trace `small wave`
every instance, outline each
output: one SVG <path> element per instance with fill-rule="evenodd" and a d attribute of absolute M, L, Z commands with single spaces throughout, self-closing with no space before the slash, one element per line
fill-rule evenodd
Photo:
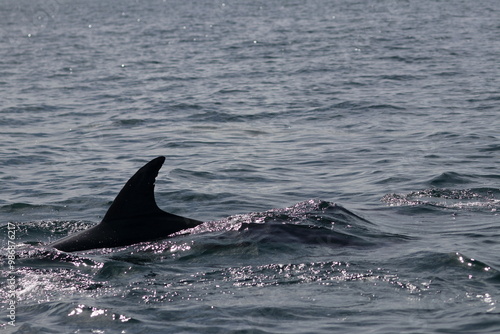
<path fill-rule="evenodd" d="M 384 80 L 399 81 L 407 81 L 418 80 L 422 78 L 421 76 L 409 75 L 393 74 L 391 75 L 384 75 L 380 76 L 380 79 Z"/>
<path fill-rule="evenodd" d="M 482 148 L 480 148 L 477 150 L 480 152 L 496 152 L 500 151 L 500 144 L 490 144 Z"/>
<path fill-rule="evenodd" d="M 341 247 L 345 246 L 358 247 L 368 247 L 375 246 L 390 240 L 407 240 L 405 236 L 381 232 L 375 224 L 357 215 L 337 204 L 319 200 L 310 200 L 282 209 L 274 209 L 264 212 L 233 216 L 220 221 L 208 222 L 180 233 L 196 235 L 203 233 L 215 233 L 214 237 L 207 240 L 196 240 L 202 244 L 196 246 L 201 254 L 217 252 L 218 254 L 225 253 L 233 253 L 237 247 L 258 248 L 265 252 L 275 252 L 276 247 L 284 251 L 293 251 L 289 246 L 298 244 L 311 245 L 322 247 Z"/>
<path fill-rule="evenodd" d="M 466 275 L 469 277 L 476 277 L 480 276 L 486 279 L 499 276 L 500 272 L 492 266 L 484 262 L 474 258 L 472 258 L 460 252 L 451 252 L 447 253 L 427 251 L 421 251 L 416 253 L 413 253 L 395 260 L 399 268 L 409 267 L 413 267 L 412 272 L 427 273 L 433 276 L 439 276 L 439 272 L 444 271 L 452 272 L 456 275 Z"/>
<path fill-rule="evenodd" d="M 433 178 L 429 181 L 429 184 L 434 187 L 441 187 L 449 185 L 465 184 L 470 182 L 471 176 L 458 173 L 454 172 L 445 172 L 438 176 Z"/>
<path fill-rule="evenodd" d="M 250 240 L 262 243 L 274 243 L 272 244 L 284 243 L 288 244 L 297 242 L 305 244 L 323 245 L 327 245 L 331 247 L 346 246 L 370 246 L 375 244 L 362 237 L 343 232 L 339 232 L 332 229 L 313 225 L 279 224 L 265 224 L 243 223 L 239 231 Z"/>
<path fill-rule="evenodd" d="M 113 125 L 114 125 L 121 128 L 130 128 L 143 125 L 146 122 L 145 119 L 142 119 L 132 118 L 130 119 L 117 119 L 113 120 Z"/>
<path fill-rule="evenodd" d="M 466 189 L 431 188 L 418 191 L 414 191 L 407 194 L 386 194 L 381 200 L 391 206 L 429 206 L 453 209 L 475 209 L 482 210 L 486 209 L 495 212 L 500 208 L 500 200 L 497 200 L 495 195 L 500 193 L 500 189 L 488 188 Z"/>
<path fill-rule="evenodd" d="M 4 206 L 0 207 L 1 211 L 6 212 L 12 212 L 24 210 L 29 209 L 33 209 L 39 207 L 39 206 L 26 203 L 11 203 L 13 204 L 2 205 Z"/>

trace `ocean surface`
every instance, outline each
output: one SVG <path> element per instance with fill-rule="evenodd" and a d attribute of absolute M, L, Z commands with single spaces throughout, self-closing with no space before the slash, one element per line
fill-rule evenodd
<path fill-rule="evenodd" d="M 500 333 L 500 2 L 496 0 L 259 1 L 9 0 L 0 1 L 0 263 L 0 328 L 9 333 Z M 121 247 L 66 253 L 43 245 L 99 223 L 123 185 L 145 163 L 161 154 L 167 159 L 156 180 L 156 201 L 163 210 L 207 223 L 164 240 Z"/>

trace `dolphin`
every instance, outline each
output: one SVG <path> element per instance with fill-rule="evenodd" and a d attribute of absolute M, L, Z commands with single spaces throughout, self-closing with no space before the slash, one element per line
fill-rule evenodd
<path fill-rule="evenodd" d="M 119 193 L 111 205 L 100 223 L 86 230 L 68 236 L 47 245 L 62 251 L 69 252 L 93 249 L 126 246 L 142 242 L 163 239 L 176 232 L 202 224 L 204 222 L 179 216 L 163 211 L 157 206 L 154 195 L 155 180 L 165 160 L 162 155 L 149 162 L 137 171 L 128 181 Z"/>

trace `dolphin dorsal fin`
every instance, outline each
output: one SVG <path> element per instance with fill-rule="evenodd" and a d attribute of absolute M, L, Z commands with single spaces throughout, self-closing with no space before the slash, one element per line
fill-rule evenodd
<path fill-rule="evenodd" d="M 154 159 L 138 170 L 128 181 L 124 186 L 115 199 L 102 220 L 104 224 L 117 220 L 122 220 L 132 217 L 143 216 L 152 214 L 165 213 L 157 206 L 154 195 L 154 190 L 155 180 L 161 167 L 165 161 L 165 157 L 161 156 Z"/>

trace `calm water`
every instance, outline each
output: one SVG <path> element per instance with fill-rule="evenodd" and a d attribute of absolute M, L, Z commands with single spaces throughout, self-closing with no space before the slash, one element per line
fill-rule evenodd
<path fill-rule="evenodd" d="M 498 171 L 500 159 L 500 2 L 496 1 L 161 1 L 6 1 L 0 2 L 0 227 L 2 250 L 0 324 L 10 332 L 31 333 L 500 333 L 500 175 Z M 139 167 L 160 154 L 168 158 L 156 182 L 156 200 L 163 210 L 208 222 L 183 235 L 156 242 L 70 254 L 46 248 L 42 244 L 97 224 L 122 186 Z M 9 265 L 9 240 L 14 244 L 15 261 Z M 8 318 L 14 301 L 15 322 Z"/>

